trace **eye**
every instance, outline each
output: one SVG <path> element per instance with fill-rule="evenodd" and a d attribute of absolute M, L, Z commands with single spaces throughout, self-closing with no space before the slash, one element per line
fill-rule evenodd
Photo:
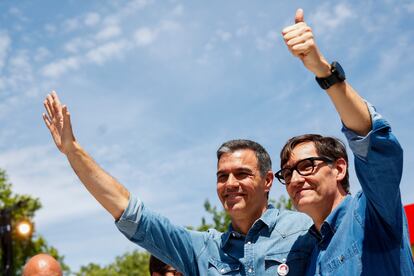
<path fill-rule="evenodd" d="M 239 172 L 234 176 L 238 179 L 242 179 L 246 178 L 250 176 L 250 174 L 246 172 Z"/>
<path fill-rule="evenodd" d="M 280 174 L 281 174 L 281 175 L 286 182 L 289 182 L 291 178 L 292 174 L 292 170 L 287 168 L 285 169 L 283 169 Z"/>
<path fill-rule="evenodd" d="M 218 174 L 217 177 L 217 182 L 223 182 L 227 181 L 228 177 L 228 174 Z"/>
<path fill-rule="evenodd" d="M 312 171 L 313 169 L 313 161 L 304 159 L 306 160 L 304 160 L 300 161 L 297 165 L 297 170 L 298 170 L 302 173 L 308 173 Z"/>

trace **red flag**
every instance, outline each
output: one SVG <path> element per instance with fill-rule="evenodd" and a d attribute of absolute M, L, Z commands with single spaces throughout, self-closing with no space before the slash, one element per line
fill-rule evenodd
<path fill-rule="evenodd" d="M 414 243 L 414 204 L 412 204 L 404 206 L 405 211 L 408 222 L 408 225 L 410 237 L 410 244 L 413 245 Z"/>

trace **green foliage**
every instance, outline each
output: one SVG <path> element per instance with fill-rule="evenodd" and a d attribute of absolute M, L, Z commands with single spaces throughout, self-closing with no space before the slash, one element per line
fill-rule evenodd
<path fill-rule="evenodd" d="M 0 169 L 0 209 L 7 209 L 17 205 L 19 206 L 12 211 L 12 225 L 15 225 L 23 219 L 28 219 L 33 223 L 34 213 L 42 207 L 39 199 L 31 197 L 28 195 L 24 195 L 14 194 L 12 191 L 12 184 L 8 182 L 6 172 Z M 40 235 L 34 235 L 26 240 L 17 235 L 16 231 L 12 231 L 14 266 L 16 275 L 20 275 L 23 267 L 25 263 L 30 257 L 39 253 L 46 253 L 56 258 L 61 264 L 65 272 L 69 271 L 69 267 L 63 263 L 63 256 L 60 256 L 56 248 L 49 246 L 44 238 Z M 0 257 L 0 263 L 2 262 L 1 255 Z M 20 202 L 23 204 L 17 204 Z"/>
<path fill-rule="evenodd" d="M 219 211 L 216 206 L 212 206 L 208 199 L 206 200 L 204 204 L 205 211 L 212 216 L 212 223 L 207 223 L 205 218 L 203 217 L 202 216 L 202 221 L 200 226 L 196 228 L 196 230 L 201 231 L 205 231 L 212 228 L 217 230 L 221 232 L 224 232 L 228 230 L 228 227 L 231 221 L 231 219 L 229 215 L 225 212 L 223 208 L 222 207 Z"/>
<path fill-rule="evenodd" d="M 145 252 L 140 252 L 136 250 L 128 253 L 116 258 L 115 262 L 103 267 L 97 264 L 91 263 L 86 266 L 82 266 L 80 270 L 76 275 L 79 276 L 109 276 L 128 275 L 145 276 L 149 275 L 149 254 Z"/>
<path fill-rule="evenodd" d="M 295 210 L 295 209 L 292 202 L 290 198 L 286 198 L 285 196 L 281 195 L 277 201 L 273 199 L 269 199 L 269 202 L 275 206 L 276 208 L 284 210 Z"/>

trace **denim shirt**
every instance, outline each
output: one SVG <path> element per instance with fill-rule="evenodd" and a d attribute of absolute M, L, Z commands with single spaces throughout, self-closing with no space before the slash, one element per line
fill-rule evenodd
<path fill-rule="evenodd" d="M 149 251 L 150 253 L 188 276 L 199 275 L 277 275 L 277 268 L 282 263 L 286 263 L 289 267 L 289 275 L 304 275 L 309 258 L 316 243 L 316 239 L 307 232 L 312 223 L 309 217 L 297 212 L 279 210 L 270 205 L 260 218 L 253 224 L 246 236 L 235 232 L 230 225 L 228 232 L 222 233 L 212 229 L 205 232 L 193 231 L 173 224 L 166 218 L 151 211 L 137 198 L 131 197 L 128 206 L 121 217 L 116 223 L 117 227 L 128 239 Z"/>
<path fill-rule="evenodd" d="M 408 236 L 407 224 L 401 201 L 399 186 L 402 173 L 403 159 L 403 152 L 397 140 L 391 132 L 390 125 L 368 104 L 372 120 L 372 129 L 366 137 L 361 137 L 344 127 L 343 131 L 355 156 L 355 169 L 362 188 L 353 198 L 349 195 L 333 210 L 322 225 L 319 233 L 313 225 L 310 231 L 319 241 L 313 252 L 307 275 L 414 275 L 413 261 Z"/>

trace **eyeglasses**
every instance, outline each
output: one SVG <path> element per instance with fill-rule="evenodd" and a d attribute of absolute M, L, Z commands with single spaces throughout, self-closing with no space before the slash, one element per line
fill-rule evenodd
<path fill-rule="evenodd" d="M 284 168 L 275 173 L 275 177 L 284 185 L 289 184 L 291 180 L 293 173 L 295 170 L 302 176 L 307 176 L 313 174 L 317 165 L 315 161 L 322 161 L 326 163 L 331 164 L 335 161 L 330 158 L 326 157 L 308 157 L 310 158 L 303 159 L 297 162 L 294 167 L 288 168 Z"/>

